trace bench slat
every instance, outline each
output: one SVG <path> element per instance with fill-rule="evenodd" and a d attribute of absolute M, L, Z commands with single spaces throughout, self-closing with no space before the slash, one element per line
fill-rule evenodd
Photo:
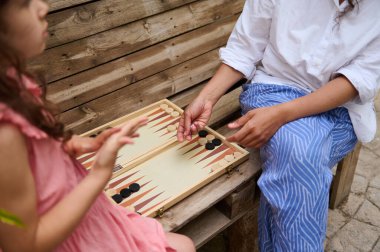
<path fill-rule="evenodd" d="M 170 11 L 141 20 L 76 41 L 50 49 L 32 62 L 32 66 L 42 68 L 46 67 L 46 61 L 49 65 L 46 78 L 48 83 L 77 73 L 121 57 L 136 51 L 179 35 L 189 31 L 214 22 L 219 19 L 234 15 L 241 11 L 244 1 L 242 0 L 233 1 L 227 0 L 210 0 L 206 1 L 199 1 Z"/>
<path fill-rule="evenodd" d="M 134 83 L 164 70 L 168 68 L 184 62 L 214 49 L 221 47 L 225 44 L 236 20 L 237 16 L 233 16 L 185 34 L 156 45 L 106 64 L 86 71 L 53 83 L 47 86 L 47 98 L 59 106 L 60 111 L 65 111 L 102 96 L 106 94 Z"/>
<path fill-rule="evenodd" d="M 170 10 L 197 0 L 172 0 L 168 1 L 154 0 L 108 0 L 106 1 L 98 1 L 78 6 L 48 15 L 47 19 L 50 25 L 49 30 L 50 37 L 47 46 L 49 48 L 70 42 L 104 31 L 153 15 Z M 70 3 L 63 3 L 71 1 L 53 1 L 52 6 L 53 10 L 60 7 L 68 7 Z M 81 0 L 83 1 L 74 1 L 76 4 L 89 1 Z"/>

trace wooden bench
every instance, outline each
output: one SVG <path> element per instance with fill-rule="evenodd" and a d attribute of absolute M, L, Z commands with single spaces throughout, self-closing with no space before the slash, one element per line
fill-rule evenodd
<path fill-rule="evenodd" d="M 46 69 L 47 98 L 58 106 L 60 118 L 68 128 L 79 134 L 164 98 L 167 98 L 183 108 L 191 102 L 219 66 L 218 49 L 224 46 L 243 7 L 245 0 L 102 0 L 47 0 L 51 5 L 51 10 L 48 16 L 50 36 L 45 53 L 30 63 L 32 67 Z M 238 171 L 222 176 L 167 211 L 159 220 L 167 231 L 176 231 L 189 235 L 195 242 L 198 248 L 222 231 L 228 229 L 231 251 L 253 251 L 257 234 L 255 222 L 258 202 L 256 181 L 260 173 L 260 164 L 258 152 L 251 154 L 252 160 L 239 166 Z M 238 100 L 241 87 L 238 83 L 218 102 L 209 125 L 225 135 L 229 134 L 225 124 L 241 115 Z M 358 155 L 358 148 L 354 153 L 340 163 L 332 189 L 331 206 L 335 207 L 349 192 Z"/>

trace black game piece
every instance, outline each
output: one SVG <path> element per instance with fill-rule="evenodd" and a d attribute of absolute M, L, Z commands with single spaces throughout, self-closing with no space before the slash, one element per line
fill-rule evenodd
<path fill-rule="evenodd" d="M 222 142 L 220 139 L 216 138 L 212 140 L 212 142 L 215 146 L 219 146 L 223 143 Z"/>
<path fill-rule="evenodd" d="M 211 150 L 215 149 L 215 145 L 212 143 L 206 143 L 205 147 L 207 150 Z"/>
<path fill-rule="evenodd" d="M 119 194 L 116 194 L 112 196 L 112 198 L 115 202 L 119 204 L 120 203 L 123 201 L 123 197 Z"/>
<path fill-rule="evenodd" d="M 91 134 L 93 135 L 90 135 L 90 137 L 94 138 L 98 135 L 95 134 Z"/>
<path fill-rule="evenodd" d="M 202 137 L 203 138 L 207 136 L 208 134 L 209 133 L 205 130 L 202 130 L 198 132 L 199 137 Z"/>
<path fill-rule="evenodd" d="M 132 193 L 132 192 L 129 188 L 125 188 L 120 191 L 120 195 L 124 198 L 128 198 Z"/>
<path fill-rule="evenodd" d="M 138 192 L 140 189 L 140 185 L 136 183 L 134 183 L 129 186 L 129 190 L 133 192 L 134 194 L 134 192 Z"/>

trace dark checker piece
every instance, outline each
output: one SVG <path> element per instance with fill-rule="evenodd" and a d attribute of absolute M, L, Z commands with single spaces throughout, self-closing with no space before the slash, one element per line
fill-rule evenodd
<path fill-rule="evenodd" d="M 129 186 L 129 190 L 133 192 L 138 192 L 140 189 L 140 185 L 136 183 L 134 183 Z"/>
<path fill-rule="evenodd" d="M 203 137 L 202 138 L 207 136 L 208 134 L 209 133 L 205 130 L 202 130 L 198 132 L 199 137 Z"/>
<path fill-rule="evenodd" d="M 116 194 L 112 196 L 112 198 L 115 202 L 119 204 L 120 203 L 123 201 L 123 197 L 119 194 Z"/>
<path fill-rule="evenodd" d="M 95 134 L 91 134 L 93 135 L 90 135 L 90 137 L 94 138 L 98 135 Z"/>
<path fill-rule="evenodd" d="M 205 146 L 205 147 L 207 150 L 211 150 L 215 149 L 215 145 L 212 143 L 207 143 Z"/>
<path fill-rule="evenodd" d="M 125 188 L 120 191 L 120 195 L 124 198 L 128 198 L 132 193 L 132 191 L 130 189 L 126 188 Z"/>
<path fill-rule="evenodd" d="M 212 143 L 216 146 L 218 146 L 222 144 L 222 143 L 221 139 L 218 139 L 216 138 L 212 140 Z"/>

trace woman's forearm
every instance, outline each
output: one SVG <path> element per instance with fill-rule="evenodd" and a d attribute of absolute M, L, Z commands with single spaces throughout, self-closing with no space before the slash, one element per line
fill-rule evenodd
<path fill-rule="evenodd" d="M 228 89 L 241 79 L 243 78 L 243 74 L 236 70 L 225 64 L 222 64 L 218 69 L 215 74 L 205 87 L 202 90 L 198 96 L 201 97 L 212 102 L 214 104 L 226 93 Z"/>
<path fill-rule="evenodd" d="M 321 113 L 335 108 L 342 105 L 356 97 L 359 94 L 350 81 L 343 76 L 341 76 L 333 80 L 314 92 L 310 94 L 292 101 L 278 105 L 278 106 L 283 112 L 285 122 L 288 122 L 304 117 Z"/>

